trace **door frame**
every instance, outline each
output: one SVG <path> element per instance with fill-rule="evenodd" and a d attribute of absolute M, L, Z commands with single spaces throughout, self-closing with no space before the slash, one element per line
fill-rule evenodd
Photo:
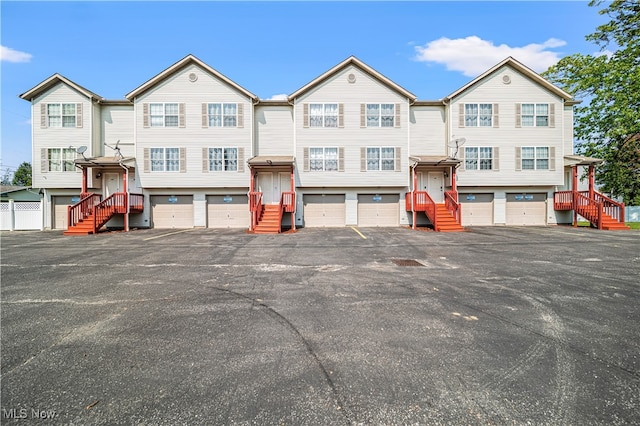
<path fill-rule="evenodd" d="M 444 201 L 445 184 L 444 171 L 427 171 L 426 174 L 427 182 L 422 184 L 428 193 L 435 203 L 443 203 Z M 438 182 L 434 184 L 432 178 L 435 177 Z M 424 173 L 422 174 L 423 178 L 424 178 Z M 440 184 L 438 189 L 438 184 Z"/>

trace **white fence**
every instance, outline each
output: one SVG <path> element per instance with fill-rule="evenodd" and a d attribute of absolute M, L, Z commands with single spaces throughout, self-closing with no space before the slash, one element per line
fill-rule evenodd
<path fill-rule="evenodd" d="M 640 206 L 626 206 L 625 209 L 625 221 L 628 222 L 640 222 Z"/>
<path fill-rule="evenodd" d="M 1 230 L 43 230 L 43 201 L 31 202 L 21 202 L 10 200 L 9 201 L 0 203 L 0 216 Z"/>

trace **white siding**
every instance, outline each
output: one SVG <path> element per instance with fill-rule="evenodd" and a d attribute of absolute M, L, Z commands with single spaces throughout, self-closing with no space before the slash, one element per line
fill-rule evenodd
<path fill-rule="evenodd" d="M 293 114 L 293 108 L 289 106 L 257 106 L 255 112 L 256 134 L 255 139 L 257 148 L 255 155 L 294 155 Z"/>
<path fill-rule="evenodd" d="M 135 100 L 136 155 L 141 185 L 146 188 L 156 188 L 171 187 L 175 188 L 198 187 L 202 188 L 236 186 L 249 186 L 249 173 L 245 161 L 242 161 L 243 171 L 237 172 L 203 172 L 203 148 L 214 147 L 237 147 L 243 150 L 245 160 L 252 156 L 252 131 L 254 125 L 252 117 L 252 101 L 230 86 L 195 65 L 185 67 L 159 84 L 151 90 Z M 185 128 L 144 128 L 143 123 L 143 103 L 185 103 Z M 145 172 L 144 161 L 144 149 L 154 147 L 173 147 L 186 149 L 186 171 L 182 173 Z M 243 115 L 243 126 L 231 128 L 202 128 L 202 104 L 217 102 L 238 103 L 242 105 Z M 193 82 L 188 78 L 190 73 L 197 74 L 197 80 Z"/>
<path fill-rule="evenodd" d="M 108 105 L 102 107 L 100 119 L 101 127 L 101 150 L 105 156 L 110 156 L 115 153 L 111 148 L 104 146 L 104 142 L 114 148 L 117 142 L 120 141 L 119 145 L 120 151 L 124 157 L 131 157 L 135 155 L 134 131 L 134 110 L 133 105 Z"/>
<path fill-rule="evenodd" d="M 446 143 L 446 127 L 444 106 L 440 107 L 434 106 L 412 106 L 410 113 L 410 150 L 409 155 L 448 155 Z"/>
<path fill-rule="evenodd" d="M 32 127 L 33 131 L 32 154 L 33 186 L 43 188 L 81 188 L 81 173 L 75 172 L 50 172 L 42 173 L 42 149 L 53 148 L 64 148 L 86 146 L 90 149 L 84 154 L 91 157 L 92 138 L 91 123 L 92 105 L 89 99 L 65 84 L 60 83 L 41 94 L 32 104 Z M 41 106 L 48 103 L 82 103 L 82 127 L 68 128 L 41 128 Z"/>
<path fill-rule="evenodd" d="M 346 182 L 353 186 L 403 186 L 408 184 L 408 139 L 409 131 L 407 118 L 409 109 L 408 100 L 355 66 L 349 66 L 336 74 L 300 98 L 295 100 L 296 157 L 301 187 L 317 187 L 344 186 Z M 304 147 L 322 147 L 324 146 L 344 148 L 344 172 L 304 172 Z M 330 128 L 305 128 L 303 124 L 303 107 L 305 103 L 334 103 L 343 104 L 344 112 L 344 127 Z M 361 172 L 361 147 L 377 147 L 401 147 L 400 171 Z M 400 114 L 399 127 L 385 128 L 361 128 L 360 121 L 361 114 L 360 109 L 362 103 L 387 103 L 400 104 Z M 348 74 L 354 74 L 356 78 L 355 83 L 348 83 Z"/>
<path fill-rule="evenodd" d="M 456 138 L 466 137 L 465 147 L 490 146 L 499 148 L 499 172 L 477 171 L 465 171 L 459 174 L 458 185 L 495 185 L 499 183 L 505 185 L 563 185 L 563 165 L 564 140 L 566 136 L 564 132 L 563 121 L 567 116 L 563 112 L 563 104 L 560 98 L 509 67 L 503 67 L 457 97 L 451 104 L 450 120 L 452 132 Z M 459 127 L 459 108 L 462 103 L 490 103 L 499 105 L 499 127 Z M 549 146 L 555 149 L 555 170 L 546 170 L 516 171 L 516 150 L 517 146 Z M 516 127 L 516 103 L 549 103 L 555 106 L 555 127 Z M 503 75 L 510 76 L 510 84 L 503 84 Z"/>

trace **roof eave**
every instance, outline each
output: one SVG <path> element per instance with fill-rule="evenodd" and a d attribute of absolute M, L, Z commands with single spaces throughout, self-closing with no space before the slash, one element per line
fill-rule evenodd
<path fill-rule="evenodd" d="M 51 76 L 29 90 L 19 95 L 20 98 L 29 101 L 31 101 L 40 94 L 60 83 L 63 83 L 71 87 L 91 100 L 99 101 L 103 99 L 102 97 L 78 84 L 57 73 Z"/>

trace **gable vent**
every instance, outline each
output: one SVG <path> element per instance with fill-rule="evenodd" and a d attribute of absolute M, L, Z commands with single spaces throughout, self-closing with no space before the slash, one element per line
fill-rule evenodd
<path fill-rule="evenodd" d="M 191 82 L 195 82 L 198 78 L 197 74 L 192 72 L 188 76 L 189 81 Z"/>
<path fill-rule="evenodd" d="M 505 84 L 509 84 L 511 83 L 511 79 L 509 75 L 503 75 L 502 78 L 503 83 Z"/>
<path fill-rule="evenodd" d="M 355 74 L 351 73 L 349 75 L 348 73 L 347 79 L 349 83 L 355 83 L 356 79 L 356 78 Z"/>

